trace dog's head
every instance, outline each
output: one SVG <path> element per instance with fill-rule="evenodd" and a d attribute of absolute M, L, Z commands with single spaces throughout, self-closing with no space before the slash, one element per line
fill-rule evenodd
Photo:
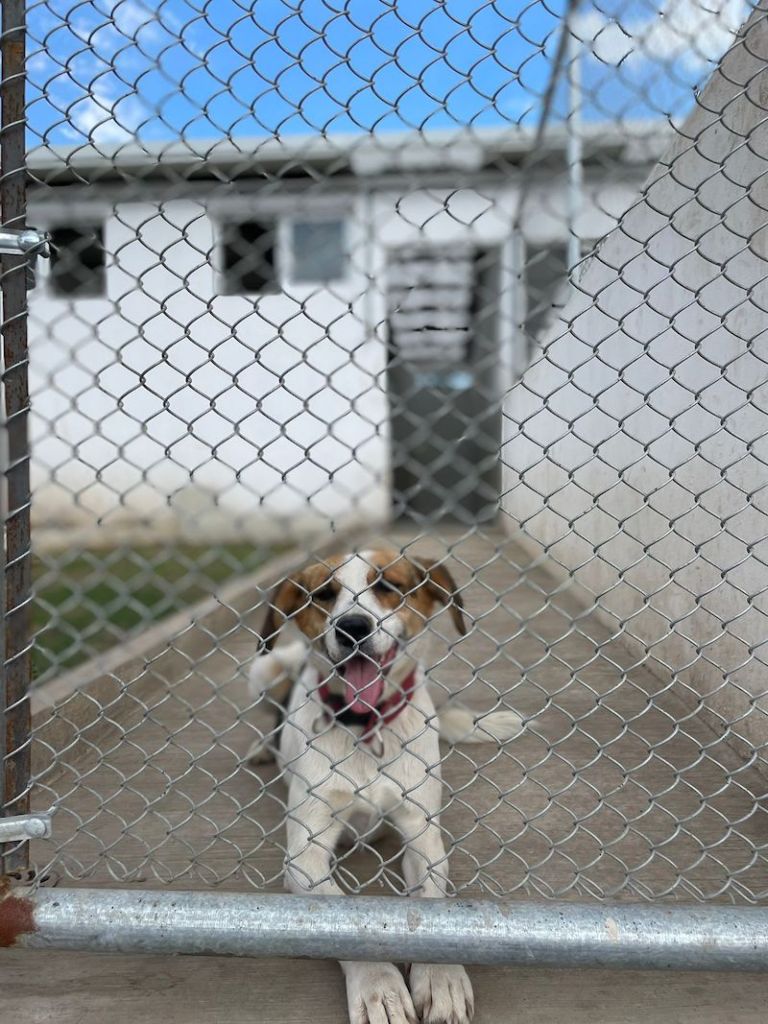
<path fill-rule="evenodd" d="M 416 647 L 438 606 L 448 606 L 455 626 L 460 634 L 466 633 L 462 600 L 450 571 L 428 559 L 409 559 L 394 550 L 376 550 L 334 557 L 310 566 L 283 582 L 274 593 L 262 633 L 267 649 L 272 647 L 282 624 L 290 619 L 308 639 L 326 677 L 336 677 L 343 687 L 349 708 L 361 712 L 375 706 L 404 679 L 418 654 Z"/>

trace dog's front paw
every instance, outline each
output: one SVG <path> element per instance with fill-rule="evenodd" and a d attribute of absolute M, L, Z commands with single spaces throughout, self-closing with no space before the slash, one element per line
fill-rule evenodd
<path fill-rule="evenodd" d="M 468 976 L 463 966 L 418 964 L 414 963 L 411 967 L 409 981 L 413 1002 L 423 1024 L 469 1024 L 474 1014 L 474 1000 L 472 987 Z"/>
<path fill-rule="evenodd" d="M 417 1024 L 417 1017 L 410 994 L 400 971 L 390 963 L 346 963 L 345 968 L 350 1024 Z"/>
<path fill-rule="evenodd" d="M 258 700 L 271 687 L 284 671 L 283 666 L 274 653 L 269 653 L 259 655 L 252 661 L 248 670 L 248 676 L 250 692 L 254 700 Z"/>

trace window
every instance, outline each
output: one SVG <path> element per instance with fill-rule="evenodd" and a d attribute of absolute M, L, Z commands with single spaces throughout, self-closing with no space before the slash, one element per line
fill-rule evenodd
<path fill-rule="evenodd" d="M 524 273 L 526 302 L 525 332 L 529 338 L 534 339 L 547 327 L 558 309 L 562 306 L 565 288 L 568 282 L 568 259 L 567 248 L 561 244 L 554 244 L 543 248 L 528 248 Z"/>
<path fill-rule="evenodd" d="M 294 283 L 322 283 L 340 279 L 345 276 L 347 260 L 344 233 L 344 222 L 340 220 L 329 220 L 325 221 L 296 221 L 291 224 L 291 278 Z"/>
<path fill-rule="evenodd" d="M 229 295 L 258 294 L 276 294 L 279 290 L 276 253 L 277 226 L 275 222 L 249 221 L 223 224 L 221 230 L 221 252 L 222 292 Z"/>
<path fill-rule="evenodd" d="M 59 226 L 52 228 L 49 232 L 51 244 L 50 286 L 53 293 L 60 296 L 75 297 L 97 297 L 105 294 L 106 285 L 103 225 L 91 225 L 82 227 Z"/>

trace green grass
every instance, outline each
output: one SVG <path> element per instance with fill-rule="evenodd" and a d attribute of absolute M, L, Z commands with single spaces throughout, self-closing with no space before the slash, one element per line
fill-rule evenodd
<path fill-rule="evenodd" d="M 61 554 L 33 560 L 34 601 L 32 614 L 35 639 L 32 657 L 34 679 L 75 666 L 120 642 L 130 635 L 155 624 L 164 617 L 213 594 L 219 584 L 254 570 L 275 554 L 275 549 L 240 543 L 214 547 L 183 544 L 149 546 Z"/>

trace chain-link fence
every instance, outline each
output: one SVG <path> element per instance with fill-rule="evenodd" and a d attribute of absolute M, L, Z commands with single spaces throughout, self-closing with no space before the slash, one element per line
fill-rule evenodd
<path fill-rule="evenodd" d="M 766 900 L 766 364 L 766 14 L 738 0 L 587 3 L 234 4 L 94 2 L 26 5 L 26 119 L 19 116 L 21 4 L 3 5 L 3 220 L 20 229 L 27 186 L 27 222 L 46 234 L 51 258 L 35 260 L 28 297 L 29 358 L 25 349 L 24 256 L 2 258 L 7 442 L 4 813 L 51 835 L 6 846 L 7 871 L 23 868 L 28 846 L 38 881 L 82 884 L 338 894 L 515 897 L 578 900 L 760 904 Z M 717 917 L 721 943 L 690 945 L 685 963 L 726 948 L 750 916 Z M 645 963 L 667 941 L 651 927 Z"/>

